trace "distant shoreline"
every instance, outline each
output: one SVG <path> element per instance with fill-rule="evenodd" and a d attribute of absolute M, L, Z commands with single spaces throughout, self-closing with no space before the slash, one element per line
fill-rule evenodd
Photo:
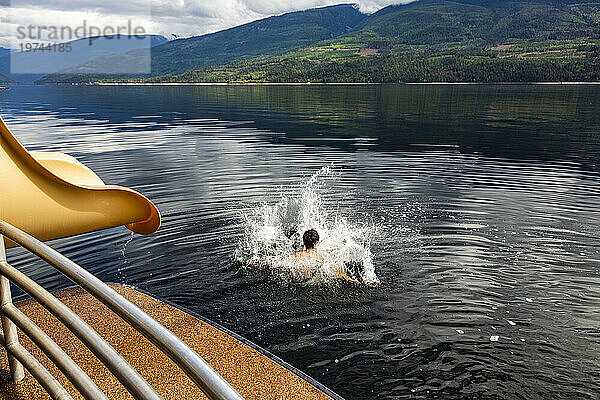
<path fill-rule="evenodd" d="M 600 81 L 588 82 L 583 81 L 579 82 L 573 82 L 410 82 L 388 83 L 350 82 L 314 83 L 310 82 L 258 82 L 238 83 L 216 82 L 191 82 L 187 83 L 183 82 L 123 82 L 101 83 L 90 83 L 72 84 L 66 83 L 57 85 L 90 86 L 324 86 L 367 85 L 600 85 Z"/>

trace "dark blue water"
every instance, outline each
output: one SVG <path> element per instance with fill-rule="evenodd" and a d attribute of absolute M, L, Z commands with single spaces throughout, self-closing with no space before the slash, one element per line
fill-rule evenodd
<path fill-rule="evenodd" d="M 129 284 L 186 307 L 232 329 L 290 362 L 348 399 L 451 398 L 502 399 L 599 398 L 600 363 L 600 86 L 250 86 L 246 87 L 15 87 L 0 94 L 0 112 L 21 142 L 31 150 L 53 150 L 71 154 L 93 169 L 105 182 L 135 188 L 155 202 L 163 215 L 163 228 L 153 236 L 131 238 L 125 227 L 56 241 L 52 245 L 106 281 Z M 378 229 L 371 246 L 380 287 L 295 284 L 239 268 L 232 260 L 243 231 L 240 210 L 278 201 L 282 193 L 332 162 L 339 176 L 323 195 L 325 206 L 337 210 L 354 224 L 368 224 Z M 13 263 L 53 291 L 69 284 L 64 278 L 19 250 L 8 251 Z"/>

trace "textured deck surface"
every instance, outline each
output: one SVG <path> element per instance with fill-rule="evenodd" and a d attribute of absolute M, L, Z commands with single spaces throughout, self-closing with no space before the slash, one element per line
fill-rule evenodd
<path fill-rule="evenodd" d="M 245 399 L 331 399 L 304 380 L 255 350 L 197 318 L 169 305 L 130 288 L 114 285 L 113 288 L 172 331 L 196 351 L 220 373 Z M 183 373 L 154 346 L 117 317 L 103 305 L 81 289 L 71 288 L 54 294 L 79 315 L 98 332 L 166 399 L 202 399 L 206 398 Z M 107 395 L 109 399 L 133 399 L 130 395 L 95 357 L 47 311 L 30 299 L 16 305 L 36 323 L 73 358 Z M 28 373 L 24 381 L 16 384 L 11 382 L 5 350 L 0 349 L 0 399 L 36 400 L 50 398 Z M 57 369 L 20 331 L 19 340 L 59 381 L 76 400 L 82 398 Z"/>

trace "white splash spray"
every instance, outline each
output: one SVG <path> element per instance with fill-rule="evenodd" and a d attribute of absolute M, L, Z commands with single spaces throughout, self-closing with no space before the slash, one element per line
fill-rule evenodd
<path fill-rule="evenodd" d="M 285 279 L 298 279 L 307 280 L 312 283 L 326 282 L 338 278 L 341 272 L 364 284 L 378 284 L 379 280 L 376 274 L 370 247 L 375 228 L 366 225 L 360 226 L 350 223 L 342 214 L 340 210 L 331 210 L 326 207 L 321 196 L 326 181 L 334 181 L 337 174 L 331 167 L 324 167 L 307 180 L 304 184 L 292 191 L 292 195 L 283 195 L 276 204 L 263 204 L 253 209 L 245 210 L 242 214 L 245 230 L 243 237 L 236 251 L 236 261 L 249 268 L 260 268 L 276 274 Z M 316 229 L 321 237 L 316 249 L 323 259 L 312 267 L 308 277 L 303 263 L 289 256 L 303 249 L 302 236 L 307 229 Z"/>

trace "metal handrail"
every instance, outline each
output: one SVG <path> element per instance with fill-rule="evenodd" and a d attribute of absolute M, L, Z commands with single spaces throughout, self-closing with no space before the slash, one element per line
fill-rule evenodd
<path fill-rule="evenodd" d="M 0 273 L 18 286 L 42 305 L 82 341 L 113 374 L 136 399 L 162 399 L 155 391 L 109 344 L 76 314 L 51 294 L 21 272 L 4 262 L 0 262 Z"/>
<path fill-rule="evenodd" d="M 139 400 L 153 399 L 154 400 L 163 400 L 146 381 L 98 334 L 78 316 L 51 294 L 22 273 L 7 263 L 4 256 L 0 261 L 0 273 L 5 282 L 12 281 L 42 305 L 55 316 L 89 348 L 135 398 Z M 28 335 L 49 357 L 86 399 L 107 399 L 83 371 L 65 354 L 60 354 L 60 348 L 48 337 L 42 338 L 45 334 L 34 328 L 27 330 L 20 326 L 24 333 Z M 8 294 L 8 302 L 4 300 L 0 311 L 3 317 L 8 319 L 11 324 L 14 323 L 9 314 L 12 303 Z M 10 285 L 7 290 L 3 290 L 3 293 L 9 293 Z M 2 247 L 4 242 L 2 238 Z"/>
<path fill-rule="evenodd" d="M 44 332 L 32 321 L 20 311 L 12 304 L 7 304 L 2 307 L 1 312 L 18 326 L 48 357 L 52 361 L 83 396 L 87 399 L 109 400 L 97 386 L 65 352 Z"/>
<path fill-rule="evenodd" d="M 4 335 L 1 331 L 0 334 L 0 344 L 6 348 L 8 354 L 13 357 L 25 366 L 25 367 L 31 374 L 49 394 L 52 399 L 63 400 L 72 400 L 72 398 L 60 384 L 46 369 L 40 362 L 36 359 L 22 346 L 18 343 L 13 343 L 7 347 Z"/>
<path fill-rule="evenodd" d="M 12 304 L 9 285 L 8 292 L 2 282 L 10 280 L 30 295 L 55 316 L 84 343 L 117 378 L 134 397 L 140 400 L 161 399 L 142 377 L 109 345 L 88 325 L 57 299 L 26 276 L 7 263 L 4 255 L 4 242 L 3 235 L 41 258 L 104 304 L 160 349 L 192 379 L 195 383 L 211 400 L 244 400 L 241 396 L 203 359 L 178 337 L 121 295 L 83 268 L 35 238 L 0 219 L 0 296 L 2 303 L 1 311 L 3 323 L 5 319 L 10 323 L 3 324 L 5 348 L 15 341 L 16 334 L 10 332 L 15 329 L 10 317 Z M 9 352 L 13 380 L 19 380 L 19 358 L 29 358 L 22 354 L 18 357 L 14 352 Z M 7 339 L 11 335 L 12 343 Z M 40 379 L 32 373 L 41 384 Z M 13 366 L 16 362 L 15 369 L 13 373 Z M 31 335 L 37 335 L 32 330 Z M 5 301 L 8 306 L 4 307 Z"/>

